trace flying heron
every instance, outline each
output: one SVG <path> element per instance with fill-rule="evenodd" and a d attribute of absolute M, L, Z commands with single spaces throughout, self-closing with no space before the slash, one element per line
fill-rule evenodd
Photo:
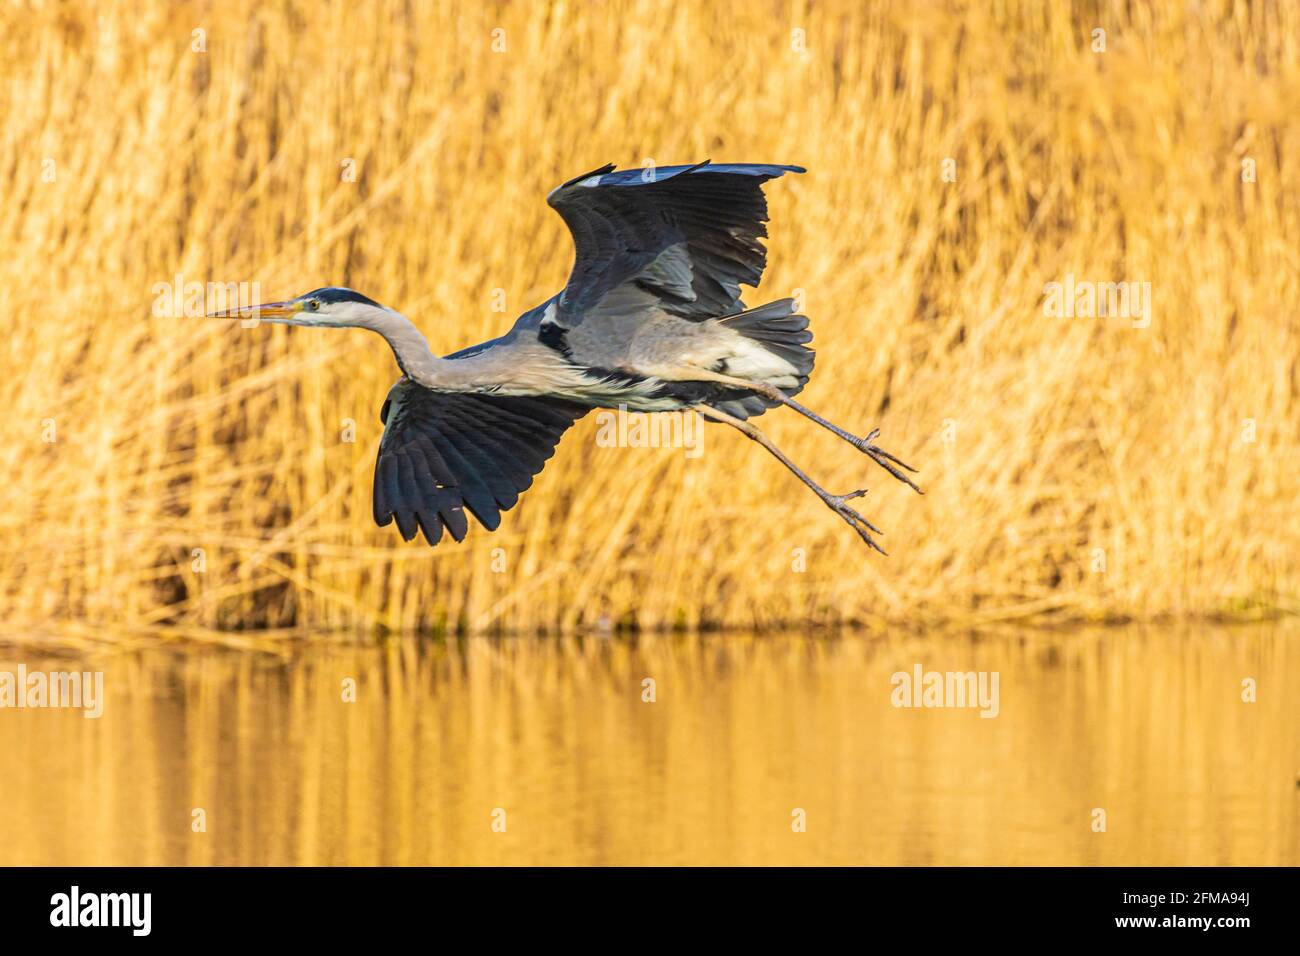
<path fill-rule="evenodd" d="M 435 546 L 445 530 L 459 543 L 468 532 L 467 510 L 491 532 L 552 455 L 563 433 L 591 408 L 617 408 L 645 412 L 696 410 L 708 419 L 729 425 L 761 444 L 876 550 L 885 553 L 870 532 L 881 532 L 849 504 L 866 493 L 830 494 L 794 463 L 749 420 L 778 405 L 787 405 L 852 445 L 917 492 L 921 491 L 902 469 L 915 470 L 873 443 L 880 430 L 859 438 L 793 400 L 808 381 L 815 361 L 807 319 L 788 298 L 747 310 L 740 298 L 740 285 L 757 286 L 766 263 L 767 207 L 761 184 L 804 168 L 788 165 L 706 163 L 616 172 L 612 163 L 569 181 L 549 193 L 548 201 L 570 228 L 576 250 L 575 264 L 562 292 L 521 315 L 505 335 L 440 358 L 434 354 L 419 329 L 402 315 L 349 288 L 323 287 L 290 300 L 242 308 L 232 315 L 279 324 L 370 329 L 387 339 L 403 375 L 387 394 L 373 490 L 374 518 L 381 527 L 394 521 L 407 542 L 419 531 Z"/>

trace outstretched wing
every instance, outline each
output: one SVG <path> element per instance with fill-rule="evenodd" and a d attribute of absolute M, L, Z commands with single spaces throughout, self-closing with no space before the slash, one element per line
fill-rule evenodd
<path fill-rule="evenodd" d="M 615 172 L 611 164 L 563 184 L 548 196 L 548 203 L 561 215 L 572 233 L 576 250 L 575 265 L 554 313 L 543 322 L 571 329 L 615 294 L 623 306 L 653 304 L 676 315 L 701 319 L 741 312 L 740 285 L 757 286 L 764 268 L 767 208 L 761 184 L 789 172 L 803 173 L 804 168 L 789 165 L 707 164 Z"/>
<path fill-rule="evenodd" d="M 391 389 L 380 415 L 386 426 L 380 445 L 374 481 L 374 517 L 381 527 L 395 520 L 404 539 L 410 541 L 420 529 L 431 546 L 438 543 L 445 528 L 457 542 L 463 539 L 468 529 L 466 509 L 489 531 L 500 525 L 500 513 L 513 507 L 552 454 L 563 433 L 588 410 L 584 405 L 552 398 L 433 391 L 404 378 Z"/>

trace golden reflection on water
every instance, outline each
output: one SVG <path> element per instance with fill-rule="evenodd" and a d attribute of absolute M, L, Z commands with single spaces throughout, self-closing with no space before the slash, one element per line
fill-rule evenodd
<path fill-rule="evenodd" d="M 30 648 L 0 647 L 0 667 L 103 670 L 107 697 L 101 719 L 60 710 L 0 710 L 0 864 L 904 864 L 1295 865 L 1299 863 L 1300 661 L 1295 627 L 1203 628 L 980 635 L 728 635 L 636 637 L 313 640 L 286 645 L 283 655 L 172 646 L 81 657 L 43 657 Z M 968 709 L 899 709 L 891 705 L 891 675 L 920 663 L 926 670 L 999 672 L 1000 714 L 989 720 Z M 1245 678 L 1257 681 L 1257 703 L 1241 701 Z M 192 832 L 192 809 L 206 812 L 206 832 Z M 806 812 L 806 833 L 791 830 L 795 808 Z M 644 678 L 655 680 L 655 702 L 642 702 Z M 356 702 L 341 699 L 348 678 L 356 680 Z M 1106 832 L 1092 831 L 1097 807 L 1105 811 Z M 492 829 L 496 809 L 505 810 L 505 833 Z"/>

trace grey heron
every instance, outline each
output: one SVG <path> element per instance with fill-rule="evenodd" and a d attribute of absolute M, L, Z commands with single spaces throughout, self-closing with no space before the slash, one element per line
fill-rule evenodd
<path fill-rule="evenodd" d="M 593 407 L 644 412 L 696 410 L 707 419 L 734 427 L 769 451 L 871 547 L 885 554 L 871 533 L 882 533 L 849 504 L 866 491 L 837 495 L 827 491 L 785 455 L 751 420 L 776 405 L 788 406 L 863 452 L 897 479 L 922 492 L 904 472 L 915 470 L 874 444 L 879 429 L 859 438 L 793 400 L 809 380 L 815 362 L 808 322 L 789 297 L 748 310 L 740 299 L 740 285 L 757 286 L 766 263 L 767 208 L 762 184 L 804 168 L 788 165 L 706 163 L 619 171 L 611 164 L 576 177 L 553 190 L 547 198 L 571 231 L 577 255 L 564 290 L 524 314 L 500 337 L 439 358 L 416 326 L 403 315 L 353 290 L 333 286 L 226 314 L 288 325 L 370 329 L 387 339 L 402 374 L 381 407 L 383 425 L 373 486 L 374 518 L 381 527 L 394 521 L 407 542 L 421 530 L 431 546 L 447 531 L 459 543 L 469 531 L 466 510 L 491 532 L 552 455 L 563 433 Z"/>

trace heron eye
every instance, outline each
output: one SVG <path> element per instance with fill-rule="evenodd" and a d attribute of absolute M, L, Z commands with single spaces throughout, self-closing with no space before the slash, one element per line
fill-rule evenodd
<path fill-rule="evenodd" d="M 307 304 L 310 311 L 318 311 L 320 306 L 319 300 L 309 300 Z"/>

